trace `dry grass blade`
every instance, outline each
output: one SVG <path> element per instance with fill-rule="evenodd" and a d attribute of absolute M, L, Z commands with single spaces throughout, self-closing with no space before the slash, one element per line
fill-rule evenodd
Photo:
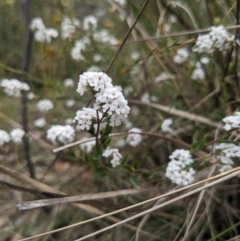
<path fill-rule="evenodd" d="M 217 180 L 202 186 L 177 197 L 170 200 L 159 205 L 153 207 L 147 210 L 137 214 L 120 222 L 107 227 L 96 232 L 90 234 L 74 241 L 81 241 L 94 236 L 98 234 L 106 231 L 116 227 L 120 225 L 150 213 L 151 212 L 175 202 L 181 199 L 185 198 L 203 190 L 230 179 L 240 174 L 240 170 L 238 170 Z"/>
<path fill-rule="evenodd" d="M 214 127 L 220 128 L 220 129 L 224 130 L 223 126 L 222 125 L 207 118 L 194 114 L 189 113 L 185 111 L 179 110 L 176 109 L 171 107 L 158 104 L 150 103 L 145 103 L 140 101 L 134 100 L 130 100 L 129 102 L 133 104 L 142 105 L 144 105 L 150 107 L 166 112 L 166 113 L 190 120 L 208 125 Z"/>
<path fill-rule="evenodd" d="M 0 171 L 20 181 L 37 189 L 43 192 L 48 192 L 60 195 L 66 196 L 66 194 L 47 185 L 31 178 L 8 168 L 0 165 Z M 106 214 L 100 210 L 90 205 L 82 204 L 73 204 L 76 206 L 87 212 L 102 216 L 106 215 L 106 218 L 112 222 L 119 222 L 119 218 L 111 217 L 111 215 Z M 47 232 L 43 234 L 37 235 L 33 237 L 27 238 L 21 240 L 29 240 L 36 237 L 41 237 L 46 235 L 49 234 L 58 232 L 62 230 L 68 229 L 70 227 L 65 227 L 63 228 Z M 126 227 L 133 230 L 137 229 L 131 225 L 127 224 Z M 143 233 L 149 236 L 153 237 L 155 236 L 147 232 L 141 231 Z M 78 225 L 72 225 L 74 226 L 72 227 L 76 226 Z"/>
<path fill-rule="evenodd" d="M 128 190 L 123 190 L 106 192 L 91 194 L 77 195 L 64 197 L 58 198 L 43 199 L 39 200 L 16 203 L 16 207 L 17 206 L 19 210 L 25 210 L 37 208 L 45 206 L 56 205 L 56 204 L 65 203 L 76 202 L 81 201 L 92 200 L 108 198 L 126 195 L 129 195 L 138 193 L 141 191 L 134 189 L 126 189 Z"/>
<path fill-rule="evenodd" d="M 189 149 L 190 148 L 190 144 L 187 143 L 176 139 L 171 137 L 171 136 L 159 133 L 143 132 L 141 133 L 135 133 L 136 134 L 145 135 L 160 138 L 164 140 L 168 141 L 181 148 L 185 148 Z M 53 152 L 58 152 L 71 147 L 94 140 L 95 140 L 95 137 L 91 138 L 90 138 L 87 140 L 82 141 L 82 140 L 74 142 L 71 143 L 54 149 Z M 205 158 L 209 155 L 207 153 L 203 151 L 197 150 L 198 151 L 194 151 L 194 153 L 197 157 L 201 158 Z M 129 133 L 124 132 L 122 133 L 114 133 L 109 135 L 109 137 L 114 137 L 123 135 L 127 135 Z M 130 132 L 132 133 L 134 134 L 134 132 Z"/>
<path fill-rule="evenodd" d="M 212 177 L 198 182 L 181 188 L 177 190 L 161 195 L 147 200 L 133 205 L 125 208 L 108 213 L 88 220 L 73 224 L 73 225 L 66 226 L 62 228 L 53 230 L 54 231 L 50 231 L 37 235 L 27 238 L 19 240 L 20 241 L 24 241 L 33 239 L 39 237 L 58 232 L 71 228 L 82 225 L 88 223 L 110 216 L 114 215 L 118 213 L 126 211 L 134 208 L 151 202 L 156 201 L 164 197 L 165 197 L 176 194 L 180 192 L 188 190 L 192 188 L 195 190 L 199 185 L 205 185 L 206 182 L 210 182 L 216 180 L 216 179 L 220 179 L 232 174 L 235 174 L 236 172 L 240 172 L 240 167 L 239 167 L 237 168 L 236 168 L 226 172 Z M 142 229 L 141 232 L 145 232 Z"/>

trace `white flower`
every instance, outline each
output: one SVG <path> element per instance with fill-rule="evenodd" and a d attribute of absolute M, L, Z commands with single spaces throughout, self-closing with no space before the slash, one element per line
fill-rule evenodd
<path fill-rule="evenodd" d="M 191 76 L 193 80 L 202 79 L 206 78 L 205 77 L 205 73 L 203 69 L 204 68 L 202 68 L 200 63 L 198 63 L 197 62 L 196 67 L 193 71 Z"/>
<path fill-rule="evenodd" d="M 66 100 L 65 104 L 66 106 L 66 107 L 70 108 L 74 106 L 76 102 L 74 99 L 69 99 L 71 100 Z"/>
<path fill-rule="evenodd" d="M 34 121 L 34 126 L 38 128 L 43 128 L 46 124 L 46 120 L 43 118 L 39 118 Z"/>
<path fill-rule="evenodd" d="M 222 164 L 229 165 L 233 165 L 234 163 L 231 158 L 224 156 L 218 156 L 218 158 L 221 162 Z"/>
<path fill-rule="evenodd" d="M 240 146 L 238 146 L 232 143 L 221 143 L 215 146 L 216 150 L 221 150 L 222 152 L 225 156 L 230 158 L 231 157 L 240 157 Z"/>
<path fill-rule="evenodd" d="M 88 30 L 92 29 L 93 30 L 97 28 L 98 21 L 96 17 L 92 15 L 87 15 L 89 16 L 84 17 L 83 21 L 83 25 L 82 26 L 83 30 Z"/>
<path fill-rule="evenodd" d="M 240 128 L 240 112 L 236 112 L 235 114 L 234 112 L 234 115 L 223 118 L 222 121 L 225 122 L 224 128 L 228 131 L 233 129 L 236 128 Z"/>
<path fill-rule="evenodd" d="M 131 54 L 131 58 L 134 60 L 136 60 L 140 58 L 140 53 L 138 52 L 132 52 Z"/>
<path fill-rule="evenodd" d="M 106 88 L 108 87 L 112 87 L 112 79 L 106 74 L 102 72 L 85 72 L 79 76 L 79 81 L 77 91 L 81 95 L 83 95 L 85 91 L 87 91 L 88 90 L 97 92 L 102 91 Z"/>
<path fill-rule="evenodd" d="M 40 112 L 45 113 L 49 111 L 49 110 L 53 108 L 53 104 L 52 101 L 51 101 L 48 99 L 42 99 L 44 100 L 39 100 L 37 103 L 37 108 Z"/>
<path fill-rule="evenodd" d="M 65 120 L 65 124 L 68 125 L 70 125 L 74 122 L 72 118 L 66 118 Z"/>
<path fill-rule="evenodd" d="M 32 31 L 39 30 L 44 30 L 45 28 L 45 26 L 41 18 L 37 17 L 32 19 L 29 27 Z"/>
<path fill-rule="evenodd" d="M 105 43 L 111 43 L 109 44 L 114 45 L 118 43 L 118 41 L 115 37 L 111 35 L 107 29 L 103 29 L 99 31 L 95 31 L 93 34 L 93 39 L 94 37 L 95 41 L 97 41 Z"/>
<path fill-rule="evenodd" d="M 96 144 L 96 140 L 87 141 L 88 139 L 90 138 L 85 137 L 80 140 L 82 141 L 86 141 L 86 142 L 80 144 L 79 146 L 81 150 L 86 152 L 89 153 L 91 152 L 93 148 Z"/>
<path fill-rule="evenodd" d="M 35 94 L 33 92 L 29 92 L 27 96 L 29 100 L 31 100 L 35 98 Z"/>
<path fill-rule="evenodd" d="M 93 57 L 94 62 L 99 62 L 103 59 L 102 55 L 98 54 L 94 54 Z"/>
<path fill-rule="evenodd" d="M 193 51 L 200 53 L 211 53 L 215 50 L 213 49 L 218 49 L 219 51 L 228 50 L 232 45 L 234 40 L 234 36 L 227 32 L 225 28 L 222 26 L 214 27 L 214 26 L 210 28 L 210 30 L 209 34 L 202 35 L 198 36 L 198 38 L 195 45 L 193 49 Z"/>
<path fill-rule="evenodd" d="M 25 131 L 19 128 L 15 128 L 17 129 L 13 129 L 10 133 L 10 136 L 13 142 L 17 143 L 21 143 L 22 141 L 23 136 L 25 135 Z"/>
<path fill-rule="evenodd" d="M 75 42 L 75 46 L 72 48 L 71 53 L 71 57 L 76 60 L 83 60 L 86 58 L 82 55 L 82 51 L 86 50 L 87 46 L 90 42 L 89 38 L 85 37 L 80 40 L 78 40 Z"/>
<path fill-rule="evenodd" d="M 151 101 L 150 102 L 150 97 L 149 93 L 144 93 L 141 98 L 141 101 L 144 103 L 150 103 Z"/>
<path fill-rule="evenodd" d="M 33 18 L 31 22 L 29 27 L 32 31 L 36 31 L 34 33 L 34 37 L 36 41 L 41 42 L 45 42 L 49 43 L 51 42 L 51 38 L 55 38 L 58 37 L 58 31 L 56 29 L 50 28 L 46 28 L 41 18 Z"/>
<path fill-rule="evenodd" d="M 172 128 L 171 130 L 170 126 L 172 123 L 173 122 L 171 118 L 169 118 L 165 119 L 162 123 L 161 128 L 163 132 L 172 132 Z"/>
<path fill-rule="evenodd" d="M 193 160 L 191 154 L 188 150 L 178 149 L 174 151 L 169 157 L 171 160 L 172 161 L 177 161 L 179 166 L 180 165 L 183 168 L 187 166 L 188 165 L 193 163 Z"/>
<path fill-rule="evenodd" d="M 174 57 L 174 62 L 178 64 L 182 64 L 185 60 L 186 61 L 189 55 L 189 54 L 188 50 L 184 48 L 181 48 L 177 50 L 177 53 Z"/>
<path fill-rule="evenodd" d="M 128 133 L 129 133 L 126 140 L 127 143 L 132 146 L 137 146 L 142 140 L 141 131 L 142 133 L 141 129 L 137 128 L 133 128 L 129 130 Z"/>
<path fill-rule="evenodd" d="M 47 130 L 47 139 L 49 139 L 53 144 L 57 144 L 55 143 L 59 142 L 62 144 L 66 144 L 69 143 L 73 141 L 75 137 L 75 132 L 73 128 L 69 125 L 61 126 L 63 125 L 55 125 L 53 126 Z"/>
<path fill-rule="evenodd" d="M 97 119 L 99 116 L 99 121 L 102 117 L 102 113 L 96 110 L 89 108 L 83 108 L 83 110 L 80 110 L 76 112 L 76 115 L 74 119 L 77 123 L 78 125 L 77 127 L 81 130 L 90 130 L 93 124 L 97 123 Z"/>
<path fill-rule="evenodd" d="M 4 88 L 4 91 L 7 95 L 19 98 L 21 95 L 21 91 L 29 91 L 30 89 L 29 85 L 25 83 L 18 81 L 20 80 L 14 79 L 4 79 L 0 82 L 0 86 Z"/>
<path fill-rule="evenodd" d="M 74 85 L 74 81 L 70 78 L 68 78 L 64 80 L 63 83 L 64 87 L 73 87 Z"/>
<path fill-rule="evenodd" d="M 180 149 L 174 151 L 170 157 L 169 157 L 171 160 L 168 164 L 166 171 L 166 177 L 168 177 L 172 182 L 176 184 L 185 186 L 188 185 L 194 181 L 194 177 L 192 176 L 196 173 L 192 167 L 187 170 L 183 169 L 189 164 L 193 163 L 193 160 L 189 151 Z"/>
<path fill-rule="evenodd" d="M 4 144 L 9 142 L 10 141 L 10 137 L 8 133 L 5 131 L 4 130 L 0 130 L 0 147 L 4 145 Z"/>
<path fill-rule="evenodd" d="M 126 5 L 126 0 L 113 0 L 123 7 Z"/>
<path fill-rule="evenodd" d="M 76 27 L 80 27 L 81 25 L 79 20 L 75 18 L 71 20 L 70 18 L 66 17 L 64 17 L 61 23 L 61 33 L 62 39 L 66 39 L 71 38 L 71 36 L 75 33 L 76 29 Z"/>
<path fill-rule="evenodd" d="M 221 173 L 231 170 L 233 167 L 230 165 L 223 165 L 219 170 L 220 174 Z"/>
<path fill-rule="evenodd" d="M 102 156 L 107 158 L 108 157 L 112 157 L 111 161 L 110 162 L 114 168 L 119 165 L 120 165 L 120 160 L 122 159 L 122 155 L 120 154 L 118 149 L 116 148 L 112 148 L 108 147 L 103 153 Z"/>

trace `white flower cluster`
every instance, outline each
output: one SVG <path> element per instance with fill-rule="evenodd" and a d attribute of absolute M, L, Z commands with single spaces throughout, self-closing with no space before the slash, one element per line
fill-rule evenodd
<path fill-rule="evenodd" d="M 77 27 L 80 27 L 81 25 L 79 20 L 75 18 L 71 20 L 70 18 L 65 16 L 62 21 L 61 24 L 61 33 L 62 39 L 68 39 L 72 37 L 72 36 L 75 32 Z"/>
<path fill-rule="evenodd" d="M 76 113 L 75 119 L 78 123 L 80 129 L 85 130 L 83 129 L 89 130 L 93 124 L 99 124 L 99 120 L 102 120 L 103 113 L 107 114 L 110 119 L 110 126 L 119 126 L 124 119 L 126 119 L 130 110 L 127 100 L 125 99 L 123 95 L 120 87 L 112 85 L 112 79 L 106 74 L 102 72 L 86 72 L 79 76 L 79 81 L 77 91 L 80 95 L 84 95 L 85 91 L 89 91 L 94 94 L 95 100 L 94 109 L 88 108 L 84 108 Z M 103 122 L 109 121 L 105 117 L 102 121 Z"/>
<path fill-rule="evenodd" d="M 137 128 L 132 128 L 127 132 L 129 133 L 127 137 L 126 141 L 129 145 L 133 146 L 133 147 L 138 145 L 142 140 L 141 131 L 142 133 L 141 129 Z"/>
<path fill-rule="evenodd" d="M 167 177 L 174 183 L 185 186 L 188 185 L 194 181 L 194 177 L 192 176 L 196 173 L 195 172 L 193 168 L 188 168 L 190 169 L 186 170 L 186 167 L 194 162 L 191 155 L 189 151 L 181 149 L 177 149 L 169 157 L 171 161 L 168 164 L 166 171 L 166 177 Z"/>
<path fill-rule="evenodd" d="M 124 7 L 126 4 L 126 0 L 114 0 L 115 2 Z"/>
<path fill-rule="evenodd" d="M 189 56 L 189 53 L 187 49 L 185 48 L 181 48 L 177 50 L 177 54 L 174 56 L 174 62 L 178 64 L 182 64 L 185 60 L 186 61 Z"/>
<path fill-rule="evenodd" d="M 96 17 L 92 15 L 87 15 L 89 16 L 84 17 L 82 26 L 83 30 L 87 31 L 88 30 L 95 30 L 97 28 L 98 22 L 97 18 Z"/>
<path fill-rule="evenodd" d="M 56 29 L 52 28 L 46 28 L 41 18 L 33 18 L 29 26 L 31 30 L 34 31 L 34 37 L 36 41 L 41 42 L 45 42 L 49 43 L 51 42 L 51 38 L 55 38 L 58 37 L 58 31 Z"/>
<path fill-rule="evenodd" d="M 74 86 L 74 82 L 73 79 L 69 78 L 66 78 L 63 83 L 64 87 L 67 87 L 65 88 L 69 87 L 73 87 Z"/>
<path fill-rule="evenodd" d="M 42 99 L 44 100 L 39 100 L 37 103 L 37 108 L 40 112 L 45 113 L 49 111 L 49 110 L 53 108 L 53 104 L 51 100 L 47 99 Z"/>
<path fill-rule="evenodd" d="M 232 45 L 234 41 L 234 36 L 227 32 L 225 28 L 223 26 L 219 26 L 217 27 L 211 27 L 210 30 L 209 34 L 202 35 L 198 36 L 198 38 L 195 45 L 193 49 L 194 52 L 202 53 L 206 53 L 210 54 L 211 53 L 216 49 L 220 51 L 228 50 Z"/>
<path fill-rule="evenodd" d="M 240 146 L 238 146 L 232 143 L 221 143 L 215 146 L 216 150 L 220 150 L 221 152 L 217 157 L 220 161 L 222 165 L 222 166 L 219 170 L 221 173 L 229 170 L 232 169 L 232 166 L 234 163 L 231 158 L 237 157 L 238 159 L 240 156 Z"/>
<path fill-rule="evenodd" d="M 118 44 L 118 40 L 113 36 L 111 35 L 107 29 L 102 29 L 98 31 L 96 31 L 93 33 L 93 37 L 95 40 L 96 41 L 106 43 L 110 43 L 112 45 Z"/>
<path fill-rule="evenodd" d="M 53 144 L 57 144 L 55 143 L 59 142 L 62 144 L 66 144 L 69 143 L 73 141 L 75 137 L 75 131 L 72 126 L 68 125 L 63 126 L 61 125 L 54 125 L 49 129 L 47 131 L 47 139 L 49 139 Z"/>
<path fill-rule="evenodd" d="M 41 118 L 43 117 L 36 119 L 34 122 L 34 126 L 38 128 L 43 128 L 47 123 L 45 119 L 46 118 Z"/>
<path fill-rule="evenodd" d="M 10 137 L 8 133 L 6 131 L 2 130 L 0 130 L 0 147 L 9 142 L 10 141 Z"/>
<path fill-rule="evenodd" d="M 13 142 L 18 144 L 19 143 L 23 142 L 22 141 L 23 136 L 25 135 L 25 131 L 19 128 L 15 128 L 17 129 L 13 129 L 10 133 L 10 136 Z"/>
<path fill-rule="evenodd" d="M 116 148 L 112 148 L 108 147 L 102 154 L 102 156 L 107 158 L 108 157 L 112 157 L 111 161 L 110 162 L 113 168 L 114 166 L 114 168 L 119 165 L 120 165 L 120 160 L 122 159 L 122 155 L 120 154 L 118 149 Z"/>
<path fill-rule="evenodd" d="M 223 122 L 225 123 L 224 128 L 224 129 L 228 131 L 233 129 L 236 128 L 240 128 L 240 112 L 235 112 L 234 115 L 228 116 L 222 119 Z"/>
<path fill-rule="evenodd" d="M 29 85 L 25 83 L 18 81 L 20 80 L 14 79 L 4 79 L 0 82 L 0 86 L 4 88 L 4 91 L 7 95 L 19 98 L 21 95 L 21 91 L 29 91 L 30 89 Z"/>
<path fill-rule="evenodd" d="M 80 40 L 78 40 L 75 42 L 75 46 L 73 47 L 71 51 L 71 55 L 72 59 L 79 60 L 83 60 L 86 58 L 82 55 L 82 51 L 86 50 L 87 45 L 90 44 L 90 40 L 86 36 L 84 37 Z"/>
<path fill-rule="evenodd" d="M 194 80 L 198 80 L 198 79 L 200 80 L 205 78 L 205 74 L 204 70 L 199 62 L 198 63 L 197 61 L 196 66 L 192 73 L 191 78 Z"/>
<path fill-rule="evenodd" d="M 80 146 L 79 144 L 81 150 L 86 152 L 89 153 L 91 152 L 93 148 L 96 144 L 96 140 L 93 140 L 89 141 L 86 140 L 90 139 L 86 137 L 85 137 L 81 139 L 81 141 L 85 141 L 88 141 L 80 144 Z"/>
<path fill-rule="evenodd" d="M 170 118 L 165 119 L 162 123 L 161 128 L 161 130 L 164 132 L 172 132 L 172 130 L 170 126 L 171 124 L 172 126 L 173 120 Z"/>

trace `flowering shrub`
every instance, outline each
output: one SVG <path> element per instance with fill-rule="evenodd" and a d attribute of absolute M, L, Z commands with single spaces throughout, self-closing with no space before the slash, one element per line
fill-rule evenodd
<path fill-rule="evenodd" d="M 1 94 L 0 113 L 0 169 L 4 178 L 1 182 L 14 190 L 14 195 L 4 188 L 2 196 L 20 199 L 16 192 L 22 191 L 20 196 L 23 202 L 28 199 L 53 197 L 56 202 L 58 196 L 70 201 L 65 195 L 80 194 L 81 204 L 68 205 L 69 217 L 74 215 L 74 220 L 68 220 L 65 214 L 65 205 L 58 212 L 59 217 L 54 222 L 53 231 L 77 219 L 84 220 L 75 210 L 80 207 L 92 215 L 108 212 L 108 208 L 126 207 L 146 201 L 138 210 L 144 209 L 144 219 L 124 225 L 116 237 L 109 234 L 96 236 L 96 240 L 146 240 L 199 240 L 230 240 L 238 237 L 238 215 L 235 211 L 240 209 L 237 187 L 240 155 L 239 135 L 240 127 L 239 96 L 239 36 L 236 24 L 239 13 L 236 1 L 188 1 L 145 1 L 146 5 L 139 1 L 116 0 L 106 1 L 81 1 L 58 0 L 54 1 L 32 1 L 31 14 L 25 12 L 26 22 L 25 29 L 17 11 L 20 5 L 17 1 L 0 1 L 2 46 L 0 50 L 0 90 Z M 4 240 L 23 239 L 38 232 L 45 232 L 45 213 L 31 214 L 31 221 L 13 208 L 8 208 L 10 214 L 7 220 L 17 219 L 9 224 L 2 223 Z M 99 221 L 95 224 L 73 232 L 62 230 L 63 236 L 56 234 L 58 240 L 75 240 L 103 226 L 108 222 Z M 163 208 L 159 217 L 159 212 L 149 215 L 147 202 L 156 198 L 156 203 L 151 204 L 151 208 Z M 132 217 L 125 209 L 119 218 Z M 109 219 L 119 225 L 112 215 Z M 128 193 L 120 198 L 119 193 Z M 158 198 L 158 192 L 165 195 Z M 14 231 L 17 236 L 11 236 Z"/>

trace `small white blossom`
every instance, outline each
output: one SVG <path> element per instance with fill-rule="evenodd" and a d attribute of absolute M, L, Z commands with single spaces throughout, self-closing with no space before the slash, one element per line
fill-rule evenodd
<path fill-rule="evenodd" d="M 8 133 L 6 131 L 2 130 L 0 130 L 0 147 L 9 142 L 10 141 L 10 137 Z"/>
<path fill-rule="evenodd" d="M 129 145 L 133 146 L 137 146 L 142 140 L 141 129 L 137 128 L 133 128 L 128 131 L 128 135 L 126 141 Z"/>
<path fill-rule="evenodd" d="M 29 100 L 31 100 L 35 98 L 35 94 L 31 92 L 29 92 L 27 96 Z"/>
<path fill-rule="evenodd" d="M 51 42 L 51 38 L 55 38 L 58 37 L 58 31 L 56 29 L 50 28 L 46 28 L 41 18 L 33 18 L 31 22 L 29 27 L 33 32 L 34 30 L 34 37 L 36 41 L 41 42 L 45 42 L 49 43 Z"/>
<path fill-rule="evenodd" d="M 42 99 L 44 100 L 39 100 L 37 103 L 37 108 L 40 112 L 45 113 L 49 111 L 49 110 L 53 108 L 53 104 L 52 101 L 51 101 L 48 99 Z"/>
<path fill-rule="evenodd" d="M 78 40 L 75 42 L 75 46 L 72 48 L 71 53 L 71 57 L 76 60 L 83 60 L 86 58 L 82 55 L 82 51 L 86 50 L 87 46 L 90 42 L 89 38 L 85 37 L 80 40 Z"/>
<path fill-rule="evenodd" d="M 74 85 L 74 81 L 70 78 L 68 78 L 64 80 L 63 83 L 64 87 L 73 87 Z"/>
<path fill-rule="evenodd" d="M 99 31 L 95 31 L 93 34 L 93 39 L 94 37 L 95 41 L 106 43 L 110 43 L 112 45 L 118 44 L 118 40 L 113 36 L 111 35 L 107 29 L 103 29 Z"/>
<path fill-rule="evenodd" d="M 144 93 L 141 98 L 141 101 L 144 103 L 150 103 L 151 101 L 150 102 L 150 97 L 149 93 Z"/>
<path fill-rule="evenodd" d="M 168 164 L 166 171 L 166 177 L 168 177 L 172 182 L 176 184 L 185 186 L 188 185 L 194 181 L 194 177 L 192 176 L 196 173 L 192 167 L 187 170 L 184 169 L 186 166 L 193 163 L 193 160 L 189 151 L 181 149 L 179 149 L 174 151 L 170 157 L 169 157 L 171 160 Z"/>
<path fill-rule="evenodd" d="M 205 73 L 203 69 L 200 64 L 201 63 L 197 63 L 196 66 L 196 67 L 193 71 L 191 77 L 193 80 L 204 79 L 205 77 Z"/>
<path fill-rule="evenodd" d="M 169 118 L 165 119 L 162 123 L 161 128 L 163 132 L 172 132 L 172 130 L 170 126 L 171 124 L 172 126 L 172 122 L 173 122 L 171 118 Z"/>
<path fill-rule="evenodd" d="M 113 0 L 123 7 L 126 5 L 126 0 Z"/>
<path fill-rule="evenodd" d="M 232 143 L 221 143 L 215 146 L 216 150 L 221 150 L 222 152 L 225 156 L 230 158 L 231 157 L 240 157 L 240 146 L 238 146 Z"/>
<path fill-rule="evenodd" d="M 195 45 L 193 49 L 193 51 L 200 53 L 204 53 L 204 52 L 209 54 L 213 52 L 215 50 L 213 49 L 218 49 L 219 51 L 228 50 L 232 45 L 234 40 L 234 36 L 227 32 L 225 28 L 222 26 L 220 26 L 216 27 L 214 26 L 210 28 L 210 30 L 209 34 L 202 35 L 198 36 L 198 38 Z"/>
<path fill-rule="evenodd" d="M 59 142 L 62 144 L 66 144 L 69 143 L 73 141 L 75 137 L 75 132 L 73 128 L 69 125 L 61 126 L 63 125 L 55 125 L 53 126 L 47 130 L 47 139 L 49 139 L 53 144 L 57 144 L 55 143 Z"/>
<path fill-rule="evenodd" d="M 39 118 L 34 121 L 34 126 L 38 128 L 43 128 L 47 123 L 45 119 L 43 118 Z"/>
<path fill-rule="evenodd" d="M 70 108 L 74 106 L 76 102 L 74 99 L 69 99 L 71 100 L 67 100 L 65 103 L 66 107 Z"/>
<path fill-rule="evenodd" d="M 94 54 L 93 57 L 94 62 L 98 62 L 102 61 L 103 58 L 102 55 L 98 54 Z"/>
<path fill-rule="evenodd" d="M 174 151 L 169 157 L 171 160 L 172 161 L 177 161 L 179 166 L 183 167 L 183 168 L 187 166 L 188 165 L 193 163 L 193 160 L 191 154 L 188 150 L 180 149 L 178 149 Z"/>
<path fill-rule="evenodd" d="M 81 25 L 79 20 L 75 18 L 71 20 L 70 18 L 66 17 L 64 17 L 61 23 L 61 33 L 62 39 L 67 39 L 72 37 L 72 36 L 75 32 L 77 27 L 80 27 Z"/>
<path fill-rule="evenodd" d="M 114 168 L 119 165 L 120 165 L 120 160 L 122 159 L 122 155 L 120 154 L 118 149 L 116 148 L 112 148 L 108 147 L 103 153 L 102 156 L 107 158 L 108 157 L 112 157 L 111 161 L 110 162 L 113 168 L 114 166 Z"/>
<path fill-rule="evenodd" d="M 240 112 L 236 112 L 235 114 L 234 112 L 234 115 L 223 118 L 222 121 L 225 122 L 224 129 L 228 131 L 233 129 L 236 128 L 240 128 Z"/>
<path fill-rule="evenodd" d="M 96 140 L 87 141 L 88 139 L 90 138 L 85 137 L 80 140 L 82 141 L 86 141 L 86 142 L 80 144 L 79 146 L 81 150 L 86 152 L 89 153 L 91 152 L 93 148 L 96 144 Z"/>
<path fill-rule="evenodd" d="M 80 110 L 76 112 L 76 115 L 74 119 L 77 123 L 80 130 L 90 130 L 93 124 L 97 123 L 97 118 L 99 118 L 99 121 L 102 117 L 102 113 L 99 111 L 95 110 L 91 108 L 83 108 L 83 110 Z"/>
<path fill-rule="evenodd" d="M 14 79 L 4 79 L 0 82 L 0 86 L 4 88 L 4 91 L 7 95 L 19 98 L 21 95 L 21 91 L 29 91 L 30 89 L 29 85 L 25 83 L 18 81 L 20 80 Z"/>
<path fill-rule="evenodd" d="M 89 16 L 84 17 L 82 26 L 83 30 L 95 30 L 97 28 L 98 22 L 97 18 L 96 17 L 92 15 L 87 15 Z"/>
<path fill-rule="evenodd" d="M 71 118 L 67 118 L 66 117 L 65 122 L 66 125 L 70 125 L 75 121 Z"/>
<path fill-rule="evenodd" d="M 231 170 L 233 167 L 230 165 L 223 165 L 219 170 L 220 174 L 221 173 Z"/>
<path fill-rule="evenodd" d="M 140 53 L 135 51 L 136 52 L 132 52 L 131 54 L 131 58 L 134 60 L 138 60 L 140 57 Z"/>
<path fill-rule="evenodd" d="M 80 95 L 83 95 L 85 91 L 87 91 L 88 90 L 97 92 L 102 91 L 106 88 L 108 87 L 112 87 L 112 79 L 106 74 L 102 72 L 84 72 L 83 74 L 79 76 L 79 81 L 77 91 Z"/>
<path fill-rule="evenodd" d="M 10 133 L 10 136 L 13 142 L 17 143 L 21 143 L 22 141 L 23 136 L 25 135 L 25 131 L 19 128 L 15 128 L 17 129 L 13 129 Z"/>
<path fill-rule="evenodd" d="M 174 57 L 174 62 L 178 64 L 182 64 L 185 60 L 186 61 L 189 56 L 189 54 L 188 50 L 184 48 L 181 48 L 177 50 L 177 53 Z"/>

